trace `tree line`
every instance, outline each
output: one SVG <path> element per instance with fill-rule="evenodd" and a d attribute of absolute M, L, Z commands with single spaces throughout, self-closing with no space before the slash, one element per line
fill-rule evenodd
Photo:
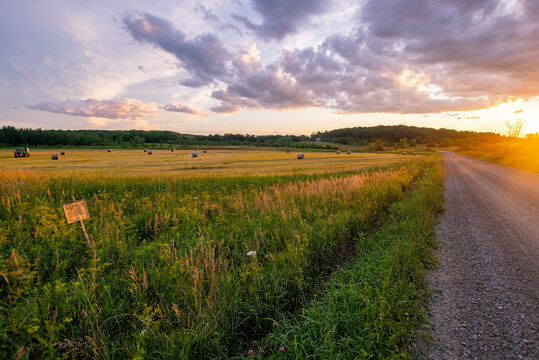
<path fill-rule="evenodd" d="M 382 125 L 371 127 L 360 127 L 346 128 L 314 133 L 312 136 L 326 142 L 355 145 L 366 145 L 379 140 L 387 144 L 398 144 L 401 139 L 406 138 L 409 143 L 426 144 L 430 146 L 442 145 L 446 146 L 450 143 L 460 142 L 466 140 L 470 140 L 480 142 L 493 142 L 501 140 L 503 137 L 497 133 L 485 132 L 461 131 L 443 128 L 439 129 L 401 125 L 387 126 Z"/>
<path fill-rule="evenodd" d="M 152 130 L 148 131 L 144 130 L 48 130 L 25 128 L 16 128 L 12 126 L 3 126 L 0 130 L 0 145 L 7 146 L 54 146 L 58 145 L 79 146 L 142 146 L 146 144 L 203 145 L 243 145 L 266 146 L 292 146 L 311 142 L 311 137 L 303 135 L 252 135 L 232 134 L 198 135 L 182 134 L 174 131 Z"/>
<path fill-rule="evenodd" d="M 328 147 L 328 143 L 355 145 L 365 145 L 379 141 L 387 145 L 398 144 L 401 139 L 406 138 L 409 144 L 426 144 L 430 146 L 441 145 L 445 146 L 462 141 L 493 142 L 503 138 L 498 134 L 420 127 L 400 125 L 390 126 L 359 127 L 338 129 L 329 131 L 313 133 L 309 136 L 305 135 L 264 135 L 222 134 L 198 135 L 182 134 L 174 131 L 152 130 L 48 130 L 25 128 L 16 128 L 12 126 L 3 126 L 0 130 L 0 146 L 55 146 L 59 145 L 70 146 L 115 146 L 138 147 L 147 144 L 206 145 L 241 145 L 291 147 Z"/>

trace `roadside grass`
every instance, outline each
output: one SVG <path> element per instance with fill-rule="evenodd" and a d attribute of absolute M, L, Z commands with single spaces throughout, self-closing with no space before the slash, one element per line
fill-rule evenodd
<path fill-rule="evenodd" d="M 420 158 L 400 164 L 333 174 L 310 175 L 179 178 L 171 176 L 108 176 L 97 174 L 70 176 L 0 170 L 0 358 L 67 358 L 144 359 L 162 358 L 179 359 L 224 358 L 243 352 L 249 344 L 271 332 L 273 324 L 300 310 L 335 268 L 354 255 L 355 235 L 371 230 L 393 202 L 398 201 L 433 162 L 432 158 Z M 91 216 L 85 223 L 95 248 L 89 249 L 81 238 L 77 225 L 66 225 L 60 206 L 70 201 L 71 196 L 86 198 Z M 361 254 L 374 245 L 362 239 L 359 248 Z"/>
<path fill-rule="evenodd" d="M 481 145 L 473 148 L 469 147 L 465 147 L 455 150 L 460 154 L 481 160 L 491 162 L 535 172 L 539 172 L 539 139 L 533 138 L 531 139 L 514 139 L 499 143 L 487 144 Z"/>
<path fill-rule="evenodd" d="M 421 331 L 425 318 L 425 307 L 429 294 L 424 270 L 434 268 L 435 260 L 430 252 L 435 245 L 435 228 L 436 216 L 441 210 L 443 202 L 443 168 L 441 162 L 432 162 L 425 171 L 421 179 L 405 198 L 391 205 L 385 222 L 375 234 L 360 236 L 357 240 L 357 257 L 334 274 L 323 289 L 314 294 L 314 299 L 297 315 L 274 323 L 273 333 L 253 345 L 254 355 L 242 354 L 243 358 L 294 359 L 411 359 L 415 351 L 413 343 L 425 336 Z"/>

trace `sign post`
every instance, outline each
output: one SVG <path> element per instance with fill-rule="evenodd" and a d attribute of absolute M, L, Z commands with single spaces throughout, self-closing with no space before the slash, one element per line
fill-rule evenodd
<path fill-rule="evenodd" d="M 90 217 L 86 204 L 85 200 L 75 201 L 74 195 L 72 197 L 72 202 L 62 206 L 68 224 L 78 221 L 81 228 L 82 235 L 84 239 L 87 243 L 90 248 L 92 247 L 89 237 L 86 231 L 82 220 Z"/>

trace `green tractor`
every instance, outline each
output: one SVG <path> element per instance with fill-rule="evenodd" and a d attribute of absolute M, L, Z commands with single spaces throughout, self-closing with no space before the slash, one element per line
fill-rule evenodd
<path fill-rule="evenodd" d="M 14 157 L 16 158 L 23 157 L 30 157 L 30 152 L 29 148 L 17 148 L 14 153 Z"/>

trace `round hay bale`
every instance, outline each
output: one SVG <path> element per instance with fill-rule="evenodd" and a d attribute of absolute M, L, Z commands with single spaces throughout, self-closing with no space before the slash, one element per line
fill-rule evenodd
<path fill-rule="evenodd" d="M 205 149 L 204 148 L 203 153 L 207 153 L 207 150 Z"/>
<path fill-rule="evenodd" d="M 57 153 L 55 153 L 51 155 L 51 159 L 54 160 L 59 160 L 59 154 Z"/>
<path fill-rule="evenodd" d="M 351 151 L 347 151 L 347 155 L 350 155 L 351 153 Z"/>
<path fill-rule="evenodd" d="M 340 154 L 340 151 L 336 151 L 336 154 Z"/>
<path fill-rule="evenodd" d="M 197 158 L 198 156 L 197 152 L 193 152 L 192 155 L 193 158 Z"/>
<path fill-rule="evenodd" d="M 304 159 L 304 154 L 302 153 L 298 153 L 297 155 L 297 159 Z"/>
<path fill-rule="evenodd" d="M 67 155 L 67 151 L 65 150 L 63 150 L 63 152 L 62 150 L 60 154 L 63 156 Z"/>
<path fill-rule="evenodd" d="M 149 150 L 147 151 L 148 155 L 152 155 L 152 150 Z"/>
<path fill-rule="evenodd" d="M 407 153 L 405 152 L 401 153 L 404 155 L 407 155 Z"/>
<path fill-rule="evenodd" d="M 144 149 L 144 153 L 145 151 L 147 154 L 148 150 L 149 149 Z"/>
<path fill-rule="evenodd" d="M 107 152 L 112 152 L 112 150 L 113 149 L 109 148 L 108 147 Z"/>

